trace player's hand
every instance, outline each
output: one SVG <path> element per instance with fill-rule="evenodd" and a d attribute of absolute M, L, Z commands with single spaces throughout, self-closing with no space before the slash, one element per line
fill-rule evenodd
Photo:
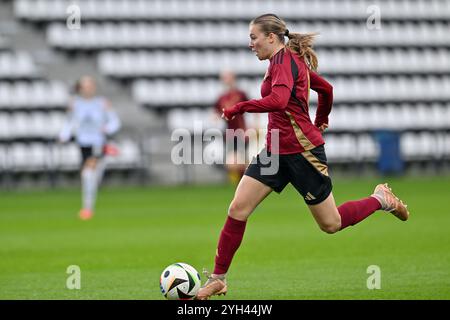
<path fill-rule="evenodd" d="M 325 123 L 319 126 L 319 128 L 320 132 L 323 133 L 324 133 L 327 128 L 328 128 L 328 124 L 325 124 Z"/>
<path fill-rule="evenodd" d="M 221 117 L 227 121 L 229 121 L 233 119 L 234 119 L 235 115 L 230 109 L 225 110 L 223 107 L 222 112 L 223 112 Z"/>

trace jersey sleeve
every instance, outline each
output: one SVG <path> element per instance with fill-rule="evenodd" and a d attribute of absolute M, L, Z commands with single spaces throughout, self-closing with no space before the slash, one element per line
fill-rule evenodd
<path fill-rule="evenodd" d="M 247 112 L 254 113 L 258 113 L 275 112 L 280 111 L 286 108 L 290 97 L 291 91 L 287 86 L 281 85 L 273 88 L 269 95 L 261 99 L 254 99 L 238 103 L 235 105 L 236 113 L 242 113 Z"/>
<path fill-rule="evenodd" d="M 333 89 L 332 85 L 323 78 L 316 73 L 310 70 L 310 88 L 318 93 L 318 104 L 315 121 L 315 125 L 319 127 L 323 124 L 328 124 L 328 117 L 331 111 L 333 100 Z"/>

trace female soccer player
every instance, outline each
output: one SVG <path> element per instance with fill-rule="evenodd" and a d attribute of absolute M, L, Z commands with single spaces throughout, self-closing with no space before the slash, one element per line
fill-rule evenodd
<path fill-rule="evenodd" d="M 199 291 L 196 298 L 202 300 L 228 292 L 225 276 L 243 237 L 247 219 L 261 201 L 267 197 L 273 190 L 280 193 L 288 183 L 292 184 L 302 196 L 321 230 L 331 234 L 358 223 L 376 211 L 381 210 L 393 213 L 397 218 L 404 221 L 408 219 L 409 213 L 405 205 L 397 198 L 386 184 L 378 184 L 371 196 L 355 201 L 349 201 L 337 207 L 331 191 L 332 185 L 328 170 L 322 133 L 328 126 L 328 116 L 331 110 L 333 94 L 332 86 L 315 72 L 318 64 L 316 55 L 312 48 L 313 34 L 290 33 L 287 28 L 285 22 L 273 14 L 265 14 L 254 19 L 249 25 L 250 39 L 249 47 L 261 61 L 268 59 L 270 63 L 261 87 L 262 99 L 237 103 L 232 108 L 224 109 L 223 118 L 230 120 L 236 115 L 246 112 L 269 113 L 269 120 L 266 147 L 248 167 L 238 186 L 228 211 L 228 216 L 220 236 L 216 253 L 214 271 L 205 284 Z M 309 89 L 318 92 L 318 106 L 315 121 L 311 122 L 308 111 Z M 267 173 L 265 161 L 277 150 L 279 169 L 275 172 Z M 279 141 L 270 138 L 278 131 Z M 289 39 L 285 45 L 285 36 Z M 271 156 L 272 161 L 277 159 Z"/>
<path fill-rule="evenodd" d="M 246 123 L 243 115 L 237 114 L 232 120 L 228 121 L 227 128 L 233 130 L 237 130 L 241 129 L 243 135 L 237 135 L 235 141 L 233 150 L 227 150 L 226 162 L 225 166 L 228 172 L 228 176 L 230 181 L 233 185 L 237 185 L 244 173 L 246 168 L 245 161 L 241 160 L 246 158 L 245 153 L 241 154 L 246 150 L 238 150 L 238 139 L 244 140 L 241 142 L 245 144 L 244 132 L 246 129 Z M 222 121 L 224 121 L 218 117 L 222 114 L 222 110 L 231 107 L 236 103 L 248 100 L 248 99 L 245 93 L 237 87 L 236 76 L 232 71 L 226 70 L 221 73 L 221 80 L 226 89 L 226 91 L 222 94 L 220 96 L 216 102 L 214 108 L 217 113 L 217 117 Z"/>
<path fill-rule="evenodd" d="M 76 86 L 76 95 L 71 103 L 69 107 L 67 120 L 59 136 L 60 143 L 69 141 L 73 131 L 76 130 L 76 141 L 80 147 L 82 158 L 81 172 L 82 188 L 82 208 L 79 213 L 79 217 L 83 220 L 92 219 L 98 187 L 102 179 L 106 164 L 103 157 L 105 153 L 114 152 L 111 148 L 106 148 L 106 140 L 108 136 L 117 132 L 121 126 L 120 121 L 116 113 L 112 110 L 110 102 L 104 98 L 96 95 L 96 85 L 94 79 L 88 76 L 84 76 L 78 82 Z"/>

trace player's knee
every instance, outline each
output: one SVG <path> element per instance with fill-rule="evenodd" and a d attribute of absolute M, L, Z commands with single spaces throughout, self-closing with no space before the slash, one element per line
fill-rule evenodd
<path fill-rule="evenodd" d="M 333 234 L 339 231 L 341 227 L 341 224 L 338 222 L 334 222 L 336 223 L 328 223 L 320 224 L 320 229 L 326 233 L 329 234 Z"/>
<path fill-rule="evenodd" d="M 249 213 L 248 214 L 248 209 L 245 203 L 241 201 L 235 200 L 233 200 L 230 205 L 228 211 L 228 215 L 234 218 L 241 220 L 247 217 Z"/>
<path fill-rule="evenodd" d="M 95 169 L 96 165 L 97 162 L 95 158 L 91 158 L 87 159 L 83 167 L 83 169 Z"/>

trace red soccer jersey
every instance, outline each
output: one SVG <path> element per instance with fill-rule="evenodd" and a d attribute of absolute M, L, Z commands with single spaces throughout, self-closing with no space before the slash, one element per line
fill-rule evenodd
<path fill-rule="evenodd" d="M 219 97 L 219 98 L 215 105 L 215 108 L 218 114 L 222 115 L 222 109 L 227 109 L 240 102 L 244 101 L 248 99 L 245 93 L 237 89 L 233 89 L 228 91 Z M 242 114 L 238 114 L 232 120 L 228 121 L 227 128 L 235 130 L 240 129 L 246 130 L 245 120 Z"/>
<path fill-rule="evenodd" d="M 328 116 L 331 110 L 333 98 L 332 87 L 327 81 L 314 72 L 310 71 L 305 62 L 289 49 L 282 49 L 270 59 L 270 64 L 262 84 L 261 91 L 262 99 L 242 102 L 235 105 L 239 113 L 248 112 L 269 112 L 268 130 L 266 144 L 268 150 L 273 152 L 271 142 L 272 129 L 279 129 L 279 154 L 292 154 L 310 150 L 325 143 L 318 127 L 322 124 L 328 124 Z M 318 92 L 318 107 L 314 125 L 309 116 L 309 88 Z"/>

